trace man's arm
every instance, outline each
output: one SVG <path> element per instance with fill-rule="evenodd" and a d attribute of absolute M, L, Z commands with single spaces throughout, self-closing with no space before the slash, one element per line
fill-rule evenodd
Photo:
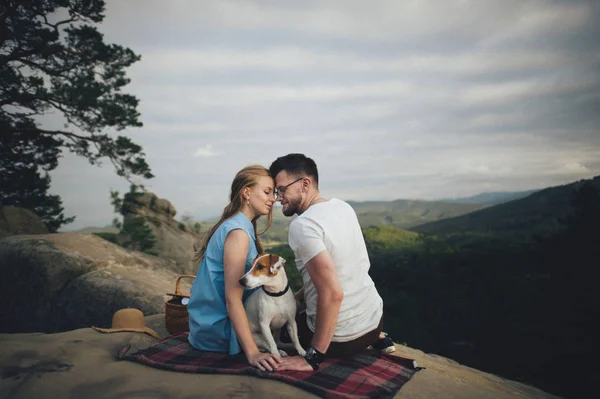
<path fill-rule="evenodd" d="M 288 241 L 296 257 L 303 261 L 310 278 L 316 289 L 318 297 L 317 306 L 317 317 L 314 334 L 311 345 L 318 352 L 325 353 L 328 349 L 335 331 L 342 300 L 344 295 L 339 282 L 335 265 L 323 241 L 323 232 L 321 227 L 309 220 L 303 220 L 301 224 L 298 219 L 290 225 Z M 287 370 L 310 371 L 314 369 L 305 358 L 298 356 L 289 356 L 281 359 L 281 363 L 277 370 Z M 305 295 L 303 291 L 296 294 L 296 299 Z"/>
<path fill-rule="evenodd" d="M 318 296 L 316 321 L 314 335 L 311 344 L 313 348 L 322 353 L 326 353 L 334 334 L 342 301 L 344 296 L 338 277 L 334 262 L 331 256 L 327 250 L 323 250 L 309 261 L 306 265 L 307 271 L 317 291 Z"/>
<path fill-rule="evenodd" d="M 317 318 L 315 328 L 315 332 L 311 344 L 313 348 L 322 353 L 326 352 L 330 344 L 335 331 L 341 304 L 344 295 L 339 282 L 334 262 L 327 250 L 323 250 L 312 258 L 306 265 L 307 270 L 311 279 L 317 290 L 318 295 L 317 308 Z M 297 356 L 283 357 L 278 370 L 312 371 L 313 369 L 303 357 Z"/>

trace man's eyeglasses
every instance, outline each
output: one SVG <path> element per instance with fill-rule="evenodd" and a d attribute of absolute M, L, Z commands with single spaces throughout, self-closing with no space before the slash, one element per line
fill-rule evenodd
<path fill-rule="evenodd" d="M 281 195 L 282 196 L 288 187 L 297 182 L 303 180 L 304 177 L 302 177 L 284 186 L 281 186 L 277 188 L 275 188 L 274 193 L 276 198 Z"/>

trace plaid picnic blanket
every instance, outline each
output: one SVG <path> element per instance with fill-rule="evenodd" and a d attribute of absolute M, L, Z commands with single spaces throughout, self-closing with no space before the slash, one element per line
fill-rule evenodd
<path fill-rule="evenodd" d="M 391 398 L 419 369 L 413 360 L 389 355 L 384 355 L 374 351 L 369 351 L 349 357 L 327 358 L 316 372 L 281 371 L 277 372 L 262 371 L 249 365 L 243 354 L 233 356 L 223 353 L 199 351 L 191 346 L 188 341 L 188 332 L 168 337 L 149 347 L 128 355 L 129 345 L 124 346 L 119 352 L 118 359 L 133 361 L 153 367 L 168 370 L 193 373 L 247 375 L 277 380 L 293 385 L 325 398 L 355 399 L 362 398 Z"/>

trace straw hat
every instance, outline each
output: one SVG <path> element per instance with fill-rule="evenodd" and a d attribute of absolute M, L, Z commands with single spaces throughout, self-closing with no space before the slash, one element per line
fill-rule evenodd
<path fill-rule="evenodd" d="M 126 332 L 136 332 L 145 333 L 160 340 L 160 335 L 151 329 L 146 327 L 143 313 L 139 310 L 134 308 L 125 308 L 114 313 L 112 320 L 112 325 L 110 329 L 91 326 L 95 330 L 103 333 Z"/>

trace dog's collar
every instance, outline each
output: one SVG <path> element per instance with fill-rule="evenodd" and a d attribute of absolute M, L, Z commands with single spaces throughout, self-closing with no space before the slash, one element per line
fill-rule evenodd
<path fill-rule="evenodd" d="M 262 287 L 263 291 L 268 295 L 274 297 L 279 297 L 285 294 L 289 289 L 290 288 L 289 283 L 288 283 L 283 291 L 278 292 L 274 293 L 270 292 L 265 289 L 264 284 Z"/>

